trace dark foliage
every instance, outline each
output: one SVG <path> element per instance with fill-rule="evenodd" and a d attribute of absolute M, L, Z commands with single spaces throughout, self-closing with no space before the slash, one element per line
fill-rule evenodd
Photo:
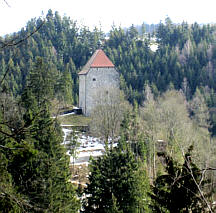
<path fill-rule="evenodd" d="M 153 192 L 151 196 L 153 203 L 152 207 L 153 211 L 158 212 L 168 212 L 172 213 L 179 212 L 207 212 L 208 210 L 206 204 L 203 199 L 200 193 L 198 185 L 202 191 L 203 187 L 210 181 L 205 179 L 203 181 L 202 178 L 203 178 L 202 173 L 198 167 L 192 162 L 191 155 L 191 149 L 189 149 L 188 153 L 185 154 L 185 160 L 183 165 L 180 165 L 176 162 L 170 157 L 163 153 L 158 153 L 158 156 L 164 158 L 165 168 L 167 174 L 161 175 L 157 177 L 152 188 Z"/>

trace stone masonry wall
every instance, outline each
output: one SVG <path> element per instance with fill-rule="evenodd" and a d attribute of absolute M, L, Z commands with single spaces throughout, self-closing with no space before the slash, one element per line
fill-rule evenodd
<path fill-rule="evenodd" d="M 82 75 L 80 75 L 80 82 L 79 82 L 82 86 L 80 87 L 81 91 L 79 92 L 80 104 L 81 109 L 82 107 L 83 106 L 84 106 L 83 110 L 83 113 L 87 116 L 89 116 L 94 108 L 95 104 L 95 100 L 97 97 L 97 92 L 102 90 L 105 88 L 115 88 L 115 87 L 119 88 L 119 75 L 115 68 L 91 68 L 87 74 L 87 75 L 84 76 L 86 77 L 85 81 Z M 84 99 L 85 97 L 85 107 L 83 104 Z M 84 89 L 85 91 L 85 96 L 84 93 Z M 86 87 L 85 88 L 85 89 L 82 88 Z"/>

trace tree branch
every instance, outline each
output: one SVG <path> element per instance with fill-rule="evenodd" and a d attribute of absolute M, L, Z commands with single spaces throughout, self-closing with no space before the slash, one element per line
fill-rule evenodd
<path fill-rule="evenodd" d="M 37 32 L 40 30 L 43 25 L 44 25 L 45 21 L 43 21 L 35 30 L 28 35 L 23 38 L 21 38 L 21 39 L 17 41 L 17 38 L 12 39 L 12 40 L 7 42 L 1 41 L 2 45 L 0 48 L 1 49 L 6 48 L 4 47 L 9 47 L 18 45 L 31 37 Z"/>
<path fill-rule="evenodd" d="M 9 67 L 7 67 L 7 70 L 6 70 L 2 79 L 0 82 L 0 86 L 1 86 L 6 77 L 9 72 L 10 68 L 9 70 Z M 5 92 L 3 90 L 0 92 Z"/>
<path fill-rule="evenodd" d="M 25 149 L 23 148 L 12 148 L 1 145 L 0 144 L 0 148 L 14 150 L 21 149 Z"/>
<path fill-rule="evenodd" d="M 213 212 L 210 205 L 209 204 L 204 195 L 202 190 L 201 190 L 200 186 L 197 182 L 195 178 L 192 170 L 190 165 L 190 161 L 185 157 L 185 153 L 183 148 L 176 140 L 174 135 L 172 131 L 173 136 L 174 136 L 173 138 L 177 143 L 179 146 L 181 150 L 182 154 L 182 155 L 184 158 L 187 164 L 189 171 L 188 171 L 190 174 L 199 192 L 201 197 L 207 206 L 207 207 L 211 213 L 213 213 Z M 202 169 L 204 170 L 200 170 L 200 171 L 204 171 L 207 169 Z M 210 171 L 210 169 L 213 170 L 213 168 L 209 168 Z"/>
<path fill-rule="evenodd" d="M 5 0 L 3 0 L 8 7 L 11 7 L 7 1 Z"/>

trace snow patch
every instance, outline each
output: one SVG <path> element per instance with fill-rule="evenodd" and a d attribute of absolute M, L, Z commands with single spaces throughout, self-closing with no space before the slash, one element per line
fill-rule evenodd
<path fill-rule="evenodd" d="M 62 117 L 70 115 L 74 115 L 76 113 L 74 112 L 70 112 L 72 113 L 68 113 L 59 115 L 57 116 Z"/>
<path fill-rule="evenodd" d="M 102 141 L 98 138 L 93 137 L 91 136 L 87 136 L 83 133 L 81 134 L 77 134 L 78 138 L 78 143 L 80 143 L 80 147 L 76 149 L 77 157 L 75 160 L 71 155 L 70 158 L 70 163 L 72 164 L 74 163 L 75 165 L 88 164 L 90 157 L 90 156 L 95 157 L 101 156 L 105 152 L 105 148 Z M 74 130 L 70 130 L 66 128 L 62 128 L 64 134 L 63 139 L 63 144 L 66 144 L 70 142 L 70 141 L 66 140 L 68 139 L 67 136 Z M 69 152 L 66 153 L 69 155 Z M 66 127 L 66 125 L 63 126 Z M 116 146 L 116 144 L 113 145 Z M 72 125 L 67 125 L 70 126 Z"/>

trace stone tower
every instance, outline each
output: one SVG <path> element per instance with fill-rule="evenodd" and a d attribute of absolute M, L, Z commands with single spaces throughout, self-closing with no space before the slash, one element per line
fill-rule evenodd
<path fill-rule="evenodd" d="M 95 104 L 96 100 L 97 92 L 103 90 L 101 89 L 110 88 L 115 88 L 115 87 L 119 88 L 119 75 L 115 68 L 115 67 L 108 57 L 107 57 L 103 51 L 103 50 L 100 49 L 95 51 L 95 52 L 92 56 L 87 63 L 79 73 L 79 106 L 82 110 L 84 115 L 89 116 L 94 109 Z"/>

